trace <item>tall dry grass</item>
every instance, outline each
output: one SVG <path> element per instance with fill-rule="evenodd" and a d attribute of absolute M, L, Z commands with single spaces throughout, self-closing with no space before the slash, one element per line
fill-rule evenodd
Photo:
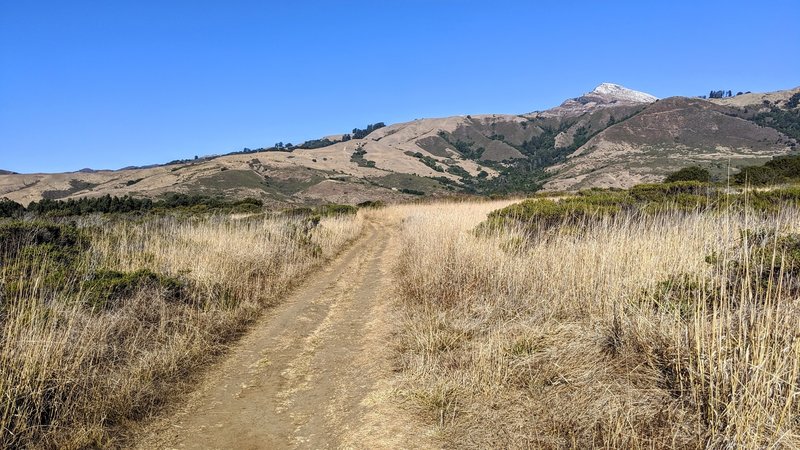
<path fill-rule="evenodd" d="M 800 231 L 800 211 L 791 207 L 776 215 L 764 216 L 700 213 L 616 217 L 584 228 L 567 227 L 536 239 L 518 229 L 483 237 L 469 232 L 496 204 L 395 207 L 387 213 L 403 217 L 403 251 L 397 265 L 403 322 L 398 344 L 405 396 L 437 423 L 450 446 L 461 448 L 552 448 L 575 447 L 653 448 L 751 448 L 800 446 L 800 385 L 800 314 L 797 291 L 789 288 L 796 276 L 784 270 L 763 279 L 764 267 L 790 258 L 769 238 L 753 243 L 742 242 L 741 229 L 763 229 L 792 234 Z M 667 289 L 663 280 L 693 280 Z"/>
<path fill-rule="evenodd" d="M 199 370 L 222 352 L 262 311 L 318 264 L 335 254 L 360 233 L 363 220 L 360 216 L 327 217 L 311 230 L 303 220 L 275 217 L 236 220 L 223 217 L 185 220 L 155 219 L 136 224 L 125 222 L 84 224 L 90 232 L 92 243 L 82 267 L 74 267 L 74 276 L 61 288 L 46 288 L 49 267 L 35 267 L 23 290 L 2 301 L 0 324 L 0 447 L 76 448 L 116 446 L 132 422 L 149 416 L 185 389 Z M 158 285 L 143 288 L 116 303 L 112 308 L 88 308 L 83 300 L 89 294 L 73 288 L 81 280 L 74 279 L 99 268 L 130 272 L 144 268 L 186 281 L 189 294 L 179 299 L 172 298 Z M 6 268 L 0 268 L 0 286 L 15 282 Z"/>

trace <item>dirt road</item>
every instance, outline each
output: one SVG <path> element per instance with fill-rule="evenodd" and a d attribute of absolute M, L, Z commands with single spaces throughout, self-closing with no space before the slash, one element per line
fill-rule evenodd
<path fill-rule="evenodd" d="M 368 222 L 363 236 L 351 247 L 322 270 L 313 275 L 282 304 L 268 313 L 250 333 L 239 342 L 226 359 L 208 373 L 205 380 L 181 410 L 153 426 L 138 444 L 139 448 L 281 449 L 286 448 L 434 448 L 429 432 L 418 425 L 412 425 L 407 413 L 399 410 L 393 395 L 391 353 L 388 342 L 391 329 L 391 264 L 399 249 L 398 232 L 392 225 Z"/>

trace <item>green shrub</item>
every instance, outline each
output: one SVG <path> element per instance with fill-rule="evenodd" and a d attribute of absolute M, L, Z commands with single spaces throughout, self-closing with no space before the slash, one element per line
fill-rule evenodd
<path fill-rule="evenodd" d="M 350 161 L 357 163 L 358 166 L 363 167 L 367 167 L 374 168 L 376 164 L 375 161 L 368 160 L 364 157 L 367 153 L 367 151 L 363 149 L 363 146 L 358 146 L 351 156 Z"/>
<path fill-rule="evenodd" d="M 629 193 L 634 200 L 638 202 L 663 202 L 682 194 L 700 195 L 704 196 L 708 194 L 711 188 L 709 184 L 696 181 L 680 181 L 676 182 L 655 184 L 642 184 L 634 186 L 629 189 Z"/>
<path fill-rule="evenodd" d="M 110 309 L 118 305 L 119 301 L 129 298 L 144 289 L 159 289 L 167 300 L 181 300 L 187 298 L 186 290 L 187 284 L 180 279 L 157 274 L 147 269 L 142 269 L 132 272 L 123 272 L 112 270 L 103 269 L 91 273 L 81 285 L 84 303 L 94 309 Z"/>
<path fill-rule="evenodd" d="M 436 162 L 438 161 L 433 158 L 425 155 L 420 157 L 419 160 L 424 164 L 435 171 L 440 172 L 444 172 L 445 170 Z"/>
<path fill-rule="evenodd" d="M 776 184 L 781 182 L 782 178 L 778 172 L 771 167 L 761 166 L 745 167 L 738 173 L 734 175 L 734 183 L 741 185 L 750 185 L 761 186 L 771 184 Z"/>
<path fill-rule="evenodd" d="M 710 173 L 707 169 L 697 166 L 689 166 L 681 169 L 668 175 L 664 181 L 668 183 L 683 181 L 710 182 Z"/>
<path fill-rule="evenodd" d="M 10 200 L 6 198 L 0 198 L 0 218 L 18 218 L 25 212 L 25 208 L 20 204 Z"/>
<path fill-rule="evenodd" d="M 316 212 L 323 217 L 331 216 L 348 215 L 352 215 L 357 213 L 358 209 L 357 207 L 351 205 L 337 204 L 327 204 L 317 208 Z"/>
<path fill-rule="evenodd" d="M 460 166 L 456 165 L 451 165 L 453 166 L 449 166 L 446 170 L 447 172 L 453 174 L 462 178 L 468 178 L 471 176 L 469 172 Z"/>
<path fill-rule="evenodd" d="M 262 211 L 264 206 L 263 201 L 253 198 L 246 198 L 241 200 L 235 201 L 227 208 L 228 212 L 237 213 L 257 213 Z M 226 208 L 222 208 L 223 210 Z"/>
<path fill-rule="evenodd" d="M 760 211 L 777 211 L 789 204 L 797 204 L 800 200 L 800 186 L 789 186 L 791 187 L 778 188 L 766 191 L 753 191 L 746 194 L 741 194 L 736 196 L 736 202 L 737 206 L 744 206 L 744 204 L 753 209 Z"/>
<path fill-rule="evenodd" d="M 62 253 L 70 255 L 80 253 L 88 247 L 89 242 L 88 237 L 75 226 L 41 222 L 33 222 L 14 221 L 0 224 L 0 262 L 18 256 L 19 252 L 32 247 L 39 247 L 43 249 L 56 250 Z"/>
<path fill-rule="evenodd" d="M 263 203 L 260 199 L 248 198 L 240 200 L 227 200 L 215 197 L 177 193 L 168 193 L 158 200 L 144 199 L 127 196 L 119 197 L 107 195 L 99 197 L 86 197 L 77 199 L 61 200 L 44 199 L 38 202 L 33 202 L 28 206 L 27 211 L 41 216 L 62 217 L 102 213 L 163 213 L 175 211 L 195 214 L 213 212 L 236 213 L 249 213 L 262 211 Z"/>
<path fill-rule="evenodd" d="M 297 207 L 284 211 L 285 215 L 293 217 L 305 217 L 310 216 L 315 214 L 315 210 L 310 207 Z"/>
<path fill-rule="evenodd" d="M 769 110 L 760 112 L 751 119 L 760 125 L 772 128 L 781 132 L 787 136 L 796 140 L 800 140 L 800 110 L 789 105 L 796 104 L 796 97 L 793 96 L 786 105 L 793 109 L 785 110 L 772 106 Z"/>
<path fill-rule="evenodd" d="M 665 197 L 659 201 L 652 201 L 642 204 L 640 210 L 645 213 L 654 214 L 662 213 L 672 211 L 692 211 L 705 208 L 710 205 L 711 200 L 708 196 L 686 193 L 681 193 L 674 195 Z"/>
<path fill-rule="evenodd" d="M 359 208 L 382 208 L 386 206 L 386 202 L 379 200 L 366 200 L 368 201 L 361 202 L 356 205 Z"/>
<path fill-rule="evenodd" d="M 711 277 L 704 280 L 699 274 L 679 274 L 673 275 L 659 282 L 651 289 L 644 291 L 644 300 L 652 302 L 653 307 L 662 312 L 675 312 L 685 319 L 694 314 L 698 307 L 703 306 L 711 310 L 723 303 L 734 306 L 747 299 L 758 299 L 762 302 L 775 297 L 779 291 L 794 297 L 800 294 L 800 233 L 776 234 L 773 230 L 742 230 L 739 244 L 723 253 L 714 252 L 705 259 L 714 269 Z"/>
<path fill-rule="evenodd" d="M 490 230 L 509 225 L 522 225 L 529 231 L 540 231 L 560 226 L 575 228 L 595 222 L 605 217 L 614 216 L 621 213 L 658 213 L 670 211 L 690 211 L 709 204 L 711 194 L 715 192 L 709 184 L 693 181 L 684 181 L 671 183 L 637 185 L 627 191 L 595 189 L 580 191 L 575 197 L 562 197 L 557 201 L 546 199 L 529 199 L 491 213 L 483 230 Z"/>
<path fill-rule="evenodd" d="M 775 296 L 776 292 L 780 291 L 790 296 L 800 295 L 800 233 L 779 234 L 772 230 L 759 229 L 755 230 L 741 230 L 741 238 L 738 244 L 727 252 L 728 257 L 724 257 L 717 253 L 708 256 L 705 261 L 712 265 L 722 281 L 722 289 L 714 290 L 724 293 L 726 301 L 733 305 L 739 304 L 743 299 L 750 298 L 768 299 Z"/>
<path fill-rule="evenodd" d="M 530 232 L 537 232 L 547 230 L 562 225 L 567 226 L 583 224 L 607 216 L 613 216 L 622 211 L 621 205 L 610 202 L 605 202 L 600 198 L 590 197 L 584 198 L 579 197 L 563 200 L 558 202 L 546 199 L 538 199 L 526 200 L 521 202 L 490 213 L 486 223 L 486 231 L 514 224 L 522 225 Z"/>
<path fill-rule="evenodd" d="M 0 225 L 0 264 L 5 272 L 5 280 L 12 280 L 3 287 L 4 295 L 11 296 L 27 289 L 35 287 L 43 291 L 51 291 L 62 290 L 74 281 L 75 276 L 86 264 L 86 252 L 90 242 L 85 233 L 73 226 L 36 222 L 12 222 Z"/>
<path fill-rule="evenodd" d="M 794 156 L 786 156 L 776 157 L 761 166 L 746 167 L 734 176 L 735 183 L 742 185 L 748 184 L 757 186 L 783 183 L 800 180 L 800 156 L 792 155 Z"/>
<path fill-rule="evenodd" d="M 740 287 L 741 283 L 749 281 L 749 287 L 752 292 L 757 292 L 778 284 L 782 285 L 783 289 L 793 293 L 800 293 L 800 281 L 800 234 L 795 233 L 783 234 L 777 234 L 771 230 L 743 230 L 742 235 L 742 247 L 745 251 L 738 251 L 739 259 L 729 262 L 729 266 L 732 270 L 729 276 L 731 287 Z"/>
<path fill-rule="evenodd" d="M 646 299 L 651 302 L 654 308 L 660 312 L 673 313 L 678 315 L 684 319 L 691 317 L 696 310 L 698 301 L 709 303 L 711 298 L 698 275 L 683 273 L 670 276 L 663 280 L 658 282 L 653 288 L 644 292 Z"/>

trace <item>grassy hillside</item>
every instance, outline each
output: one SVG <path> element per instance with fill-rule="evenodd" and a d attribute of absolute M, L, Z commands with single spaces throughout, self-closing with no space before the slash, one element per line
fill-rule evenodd
<path fill-rule="evenodd" d="M 800 323 L 795 301 L 800 293 L 800 196 L 771 198 L 769 208 L 751 208 L 744 198 L 741 207 L 710 207 L 684 204 L 685 189 L 643 188 L 636 192 L 598 192 L 556 202 L 541 198 L 498 210 L 477 234 L 474 227 L 497 204 L 398 206 L 395 213 L 404 217 L 402 256 L 397 264 L 402 323 L 397 345 L 399 366 L 405 380 L 400 392 L 414 411 L 436 425 L 448 448 L 734 448 L 795 447 L 800 445 L 799 404 L 800 341 L 796 332 Z M 665 207 L 641 210 L 642 206 L 655 203 Z"/>
<path fill-rule="evenodd" d="M 796 147 L 796 140 L 787 131 L 786 125 L 774 128 L 768 125 L 765 119 L 739 109 L 717 105 L 706 100 L 683 98 L 670 98 L 656 102 L 627 120 L 604 129 L 569 156 L 565 163 L 554 167 L 546 187 L 558 190 L 574 190 L 592 187 L 609 187 L 626 188 L 638 183 L 659 181 L 667 174 L 683 167 L 698 164 L 711 169 L 720 175 L 731 169 L 734 173 L 743 167 L 760 164 L 773 157 L 787 154 Z M 794 112 L 775 109 L 788 117 L 782 123 L 800 123 Z"/>
<path fill-rule="evenodd" d="M 643 182 L 658 182 L 667 174 L 685 166 L 702 165 L 718 177 L 796 150 L 800 136 L 800 92 L 796 90 L 711 100 L 680 97 L 657 100 L 631 101 L 599 88 L 548 110 L 520 115 L 494 114 L 418 120 L 386 126 L 380 123 L 339 136 L 308 141 L 298 146 L 285 145 L 230 153 L 226 155 L 174 161 L 167 164 L 112 171 L 86 171 L 58 174 L 0 174 L 0 195 L 22 204 L 48 199 L 71 199 L 109 195 L 156 199 L 168 193 L 197 194 L 241 199 L 254 198 L 273 206 L 319 204 L 331 200 L 352 204 L 370 200 L 397 201 L 412 199 L 421 192 L 428 196 L 450 195 L 457 192 L 485 195 L 534 192 L 539 189 L 572 191 L 594 187 L 626 188 Z M 416 187 L 390 181 L 414 178 Z"/>

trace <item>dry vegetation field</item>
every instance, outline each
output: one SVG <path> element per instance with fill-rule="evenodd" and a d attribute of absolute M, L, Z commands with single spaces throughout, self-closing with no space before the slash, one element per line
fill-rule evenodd
<path fill-rule="evenodd" d="M 133 421 L 147 417 L 184 392 L 200 369 L 218 356 L 261 312 L 313 269 L 359 235 L 363 221 L 360 215 L 323 217 L 318 224 L 307 219 L 264 215 L 252 217 L 158 218 L 139 220 L 83 219 L 77 226 L 10 222 L 0 224 L 0 320 L 0 447 L 79 448 L 117 446 L 121 433 Z"/>
<path fill-rule="evenodd" d="M 394 296 L 369 294 L 388 314 L 381 344 L 392 346 L 394 371 L 381 374 L 407 413 L 423 417 L 446 448 L 792 448 L 800 446 L 800 214 L 795 196 L 704 195 L 656 196 L 650 189 L 549 199 L 406 204 L 330 216 L 244 215 L 167 217 L 84 216 L 75 224 L 0 222 L 0 374 L 2 445 L 69 448 L 118 446 L 144 420 L 187 393 L 203 368 L 223 354 L 267 306 L 273 305 L 316 266 L 328 261 L 366 229 L 373 233 L 352 250 L 348 270 L 380 260 L 376 245 L 386 250 L 387 270 L 370 269 L 383 285 L 395 284 Z M 375 285 L 375 279 L 330 278 L 344 293 Z M 341 340 L 354 353 L 367 349 Z M 320 377 L 330 376 L 332 367 L 318 368 Z"/>
<path fill-rule="evenodd" d="M 800 210 L 788 206 L 772 213 L 722 211 L 625 214 L 545 229 L 521 222 L 475 232 L 475 227 L 498 203 L 392 207 L 385 212 L 402 218 L 403 251 L 396 266 L 402 323 L 398 338 L 398 369 L 402 374 L 402 394 L 408 403 L 435 423 L 448 448 L 564 448 L 568 447 L 661 448 L 755 448 L 800 446 L 800 413 L 798 377 L 800 373 Z"/>

